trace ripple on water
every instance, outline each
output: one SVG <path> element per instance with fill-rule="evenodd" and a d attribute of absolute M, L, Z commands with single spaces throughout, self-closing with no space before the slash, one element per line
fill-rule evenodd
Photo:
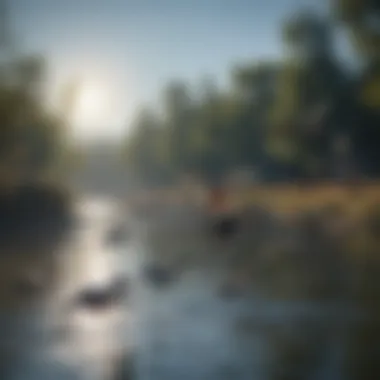
<path fill-rule="evenodd" d="M 208 380 L 219 379 L 268 379 L 268 368 L 274 365 L 274 357 L 270 352 L 279 342 L 275 332 L 285 334 L 289 341 L 295 338 L 320 335 L 325 342 L 338 340 L 327 327 L 332 325 L 337 326 L 344 320 L 354 319 L 358 317 L 348 305 L 307 303 L 303 302 L 270 301 L 263 299 L 237 300 L 226 302 L 218 298 L 215 289 L 216 283 L 193 275 L 163 292 L 147 291 L 140 316 L 143 322 L 139 328 L 144 330 L 144 339 L 139 342 L 143 347 L 140 354 L 139 380 L 156 379 L 204 379 Z M 329 358 L 330 364 L 320 367 L 320 378 L 327 378 L 327 372 L 332 372 L 334 367 L 331 363 L 332 353 Z M 305 338 L 302 344 L 308 344 Z M 337 355 L 335 361 L 339 360 Z"/>

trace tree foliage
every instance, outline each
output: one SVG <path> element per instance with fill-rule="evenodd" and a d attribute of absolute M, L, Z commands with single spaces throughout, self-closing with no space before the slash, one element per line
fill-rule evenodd
<path fill-rule="evenodd" d="M 39 56 L 18 56 L 0 65 L 0 152 L 2 173 L 5 177 L 9 176 L 20 178 L 39 176 L 55 168 L 62 161 L 64 150 L 64 132 L 62 124 L 58 117 L 47 110 L 43 98 L 45 79 L 45 61 Z"/>
<path fill-rule="evenodd" d="M 358 51 L 359 54 L 363 56 L 364 59 L 378 63 L 380 58 L 380 3 L 378 0 L 334 0 L 332 3 L 335 14 L 346 26 L 349 32 L 354 45 Z"/>
<path fill-rule="evenodd" d="M 172 179 L 183 173 L 195 173 L 211 181 L 224 177 L 229 171 L 242 167 L 258 168 L 264 180 L 317 179 L 357 175 L 358 171 L 365 174 L 380 175 L 380 155 L 377 148 L 380 142 L 379 115 L 375 112 L 380 106 L 379 66 L 373 64 L 375 55 L 358 50 L 358 54 L 370 63 L 358 77 L 348 71 L 337 58 L 334 42 L 334 24 L 328 18 L 308 12 L 302 12 L 284 21 L 282 38 L 288 53 L 279 61 L 264 61 L 236 66 L 231 73 L 231 86 L 222 92 L 209 77 L 201 90 L 197 92 L 184 82 L 176 81 L 168 85 L 162 96 L 164 116 L 160 117 L 152 113 L 148 128 L 146 119 L 138 119 L 134 132 L 127 140 L 127 150 L 130 163 L 136 168 L 136 173 L 156 173 L 170 172 Z M 362 34 L 373 34 L 364 20 L 369 9 L 378 10 L 377 1 L 334 0 L 333 4 L 335 12 L 349 29 L 360 27 Z M 367 50 L 375 49 L 375 44 L 370 43 Z"/>

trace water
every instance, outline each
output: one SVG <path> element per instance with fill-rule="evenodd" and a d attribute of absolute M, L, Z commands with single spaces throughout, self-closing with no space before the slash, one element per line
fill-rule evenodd
<path fill-rule="evenodd" d="M 325 303 L 278 301 L 255 297 L 225 300 L 218 296 L 219 279 L 202 270 L 185 273 L 178 282 L 166 288 L 156 289 L 143 282 L 139 275 L 139 269 L 145 256 L 142 247 L 131 241 L 118 258 L 109 265 L 105 265 L 104 257 L 97 249 L 98 255 L 91 254 L 91 270 L 83 271 L 78 283 L 71 281 L 69 294 L 75 294 L 75 287 L 80 288 L 91 282 L 104 281 L 117 271 L 127 273 L 134 281 L 134 291 L 131 298 L 126 301 L 124 309 L 125 329 L 123 338 L 126 346 L 133 346 L 135 351 L 136 379 L 141 380 L 226 380 L 230 379 L 243 380 L 301 379 L 312 380 L 344 379 L 345 352 L 352 327 L 365 317 L 348 303 L 333 301 Z M 66 360 L 75 364 L 75 358 L 89 358 L 83 375 L 78 370 L 71 373 L 68 367 L 58 371 L 56 367 L 49 368 L 45 365 L 41 371 L 30 370 L 35 376 L 24 376 L 19 379 L 49 378 L 53 380 L 97 378 L 91 370 L 98 361 L 111 337 L 111 326 L 107 317 L 99 318 L 78 313 L 72 321 L 76 324 L 78 331 L 77 339 L 67 346 Z"/>
<path fill-rule="evenodd" d="M 347 350 L 355 328 L 366 321 L 366 315 L 347 301 L 334 299 L 324 302 L 289 301 L 263 298 L 259 295 L 226 300 L 217 295 L 220 282 L 217 274 L 212 275 L 206 270 L 197 269 L 183 274 L 177 282 L 167 287 L 156 289 L 140 281 L 135 294 L 134 311 L 136 315 L 136 380 L 173 380 L 180 379 L 227 380 L 231 379 L 242 380 L 342 380 L 347 378 Z M 140 246 L 139 257 L 145 258 L 145 253 Z"/>
<path fill-rule="evenodd" d="M 134 291 L 125 306 L 126 315 L 133 316 L 124 337 L 129 346 L 133 340 L 135 354 L 136 380 L 199 380 L 221 380 L 225 379 L 248 380 L 296 379 L 309 380 L 342 380 L 346 378 L 347 348 L 353 328 L 364 321 L 366 317 L 348 302 L 333 300 L 318 303 L 301 301 L 270 300 L 256 296 L 228 300 L 218 297 L 219 276 L 200 269 L 185 272 L 177 282 L 168 287 L 157 289 L 145 283 L 140 275 L 140 269 L 147 255 L 143 245 L 130 241 L 119 257 L 120 261 L 115 267 L 120 268 L 134 281 Z"/>
<path fill-rule="evenodd" d="M 169 290 L 144 289 L 139 296 L 139 320 L 137 378 L 145 380 L 176 379 L 251 379 L 264 380 L 274 378 L 274 369 L 281 371 L 281 357 L 294 346 L 306 354 L 310 354 L 312 363 L 303 372 L 301 379 L 340 379 L 343 372 L 345 341 L 353 322 L 363 317 L 347 304 L 328 303 L 322 304 L 299 302 L 272 301 L 259 299 L 227 301 L 219 299 L 216 295 L 215 283 L 208 280 L 205 274 L 199 273 L 182 281 Z"/>

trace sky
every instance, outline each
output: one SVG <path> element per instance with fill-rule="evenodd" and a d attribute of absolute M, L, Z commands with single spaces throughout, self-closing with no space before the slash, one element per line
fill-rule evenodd
<path fill-rule="evenodd" d="M 84 76 L 87 92 L 82 100 L 83 108 L 76 122 L 76 131 L 79 138 L 102 137 L 119 138 L 129 127 L 136 112 L 142 104 L 157 104 L 162 87 L 171 79 L 184 79 L 195 85 L 199 84 L 202 76 L 211 74 L 222 84 L 227 84 L 229 71 L 234 64 L 253 61 L 257 59 L 276 58 L 283 54 L 280 33 L 281 20 L 302 6 L 308 5 L 324 12 L 328 4 L 323 0 L 9 0 L 11 18 L 18 41 L 26 48 L 46 55 L 49 61 L 51 93 L 73 76 Z"/>

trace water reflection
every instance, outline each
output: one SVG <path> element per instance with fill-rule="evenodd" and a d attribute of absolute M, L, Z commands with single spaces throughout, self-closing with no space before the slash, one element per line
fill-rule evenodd
<path fill-rule="evenodd" d="M 232 243 L 220 242 L 216 245 L 196 228 L 191 230 L 184 221 L 188 234 L 181 230 L 181 217 L 170 215 L 158 223 L 154 221 L 148 247 L 164 268 L 171 268 L 176 274 L 176 279 L 163 288 L 148 279 L 141 288 L 138 297 L 138 324 L 137 379 L 216 379 L 301 380 L 377 379 L 380 372 L 380 321 L 376 307 L 376 273 L 380 273 L 373 255 L 365 256 L 365 246 L 359 248 L 359 254 L 352 259 L 352 250 L 359 246 L 350 244 L 351 239 L 358 239 L 361 230 L 348 229 L 329 215 L 307 214 L 298 215 L 295 219 L 267 218 L 261 210 L 258 219 L 254 219 L 256 210 L 246 211 L 245 229 Z M 186 251 L 187 260 L 182 260 L 180 250 Z M 239 286 L 225 287 L 226 281 Z M 372 256 L 371 266 L 366 260 Z M 153 258 L 146 254 L 148 260 Z"/>
<path fill-rule="evenodd" d="M 140 275 L 142 264 L 150 261 L 145 242 L 130 241 L 121 255 L 105 256 L 95 230 L 88 237 L 88 247 L 96 247 L 96 250 L 84 250 L 82 265 L 87 270 L 77 271 L 78 278 L 71 277 L 69 289 L 61 297 L 72 300 L 86 290 L 86 304 L 104 305 L 104 301 L 115 300 L 107 296 L 110 289 L 123 293 L 124 286 L 128 287 L 128 299 L 122 309 L 112 307 L 106 313 L 77 307 L 67 318 L 71 328 L 69 339 L 59 347 L 63 352 L 58 355 L 66 363 L 56 364 L 48 361 L 49 353 L 39 359 L 39 369 L 32 369 L 36 362 L 30 364 L 26 361 L 20 365 L 20 379 L 48 378 L 53 380 L 98 378 L 103 380 L 105 361 L 117 351 L 126 347 L 135 351 L 133 356 L 134 378 L 144 380 L 177 379 L 236 380 L 304 380 L 377 379 L 380 351 L 379 347 L 380 325 L 376 317 L 377 311 L 367 305 L 376 305 L 374 291 L 367 292 L 371 302 L 363 297 L 358 299 L 343 292 L 327 292 L 312 298 L 305 288 L 312 275 L 319 275 L 321 286 L 327 282 L 326 290 L 333 290 L 335 270 L 323 270 L 325 264 L 332 265 L 333 261 L 328 259 L 328 251 L 318 257 L 326 260 L 319 266 L 309 265 L 305 276 L 302 250 L 298 255 L 285 256 L 286 251 L 264 250 L 266 255 L 256 255 L 249 265 L 256 268 L 255 277 L 248 292 L 226 297 L 219 292 L 228 270 L 212 270 L 194 253 L 188 262 L 176 261 L 178 273 L 166 286 L 157 286 Z M 199 238 L 185 252 L 206 252 L 211 246 L 209 241 L 203 243 Z M 219 260 L 234 270 L 248 264 L 242 254 L 237 262 Z M 168 240 L 159 247 L 166 253 L 174 239 Z M 373 265 L 372 278 L 368 278 L 367 287 L 375 283 L 376 269 Z M 192 236 L 183 235 L 183 239 L 173 245 L 177 249 Z M 98 293 L 98 284 L 109 284 Z M 269 226 L 265 239 L 271 240 Z M 262 281 L 257 281 L 261 270 Z M 169 254 L 170 261 L 176 256 Z M 217 245 L 221 251 L 224 245 Z M 242 244 L 238 249 L 245 250 Z M 106 230 L 99 224 L 100 230 Z"/>
<path fill-rule="evenodd" d="M 347 303 L 328 302 L 322 303 L 286 301 L 271 301 L 267 299 L 242 299 L 230 301 L 223 300 L 217 297 L 216 284 L 199 274 L 164 292 L 146 289 L 140 302 L 140 348 L 137 378 L 142 379 L 247 379 L 344 379 L 348 343 L 356 329 L 366 322 L 366 316 Z"/>

